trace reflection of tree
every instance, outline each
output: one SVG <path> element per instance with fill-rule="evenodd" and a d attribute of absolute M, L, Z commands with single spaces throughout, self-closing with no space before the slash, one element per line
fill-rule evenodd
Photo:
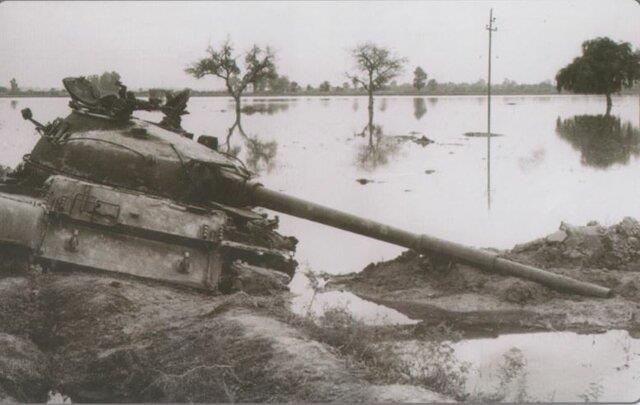
<path fill-rule="evenodd" d="M 396 154 L 399 150 L 399 144 L 397 139 L 388 137 L 383 134 L 383 130 L 381 126 L 368 123 L 361 134 L 364 137 L 368 131 L 369 140 L 367 144 L 358 146 L 356 160 L 356 164 L 361 168 L 367 170 L 371 170 L 384 165 L 388 164 L 389 158 Z"/>
<path fill-rule="evenodd" d="M 265 171 L 268 173 L 275 167 L 275 158 L 277 154 L 277 141 L 262 141 L 256 136 L 248 136 L 243 129 L 240 123 L 236 121 L 233 126 L 229 128 L 225 144 L 226 149 L 226 153 L 230 154 L 237 157 L 241 151 L 241 146 L 238 145 L 232 146 L 230 142 L 236 128 L 243 139 L 247 154 L 246 159 L 246 164 L 249 169 L 257 173 Z"/>
<path fill-rule="evenodd" d="M 603 115 L 580 115 L 565 120 L 557 119 L 556 130 L 559 136 L 567 141 L 577 150 L 581 152 L 581 164 L 588 166 L 606 168 L 616 163 L 627 164 L 631 156 L 640 156 L 640 130 L 632 126 L 629 122 L 622 124 L 619 117 Z"/>
<path fill-rule="evenodd" d="M 385 112 L 387 108 L 387 100 L 386 98 L 382 98 L 381 101 L 379 108 L 380 113 L 381 112 Z"/>
<path fill-rule="evenodd" d="M 11 108 L 15 110 L 18 104 L 18 100 L 11 100 L 10 103 Z"/>
<path fill-rule="evenodd" d="M 277 153 L 277 141 L 269 141 L 267 142 L 261 141 L 256 137 L 246 137 L 247 157 L 246 164 L 251 170 L 258 173 L 263 171 L 270 172 L 275 166 L 275 157 Z"/>
<path fill-rule="evenodd" d="M 279 112 L 283 112 L 289 110 L 289 103 L 285 102 L 279 103 L 281 102 L 275 103 L 270 102 L 268 103 L 262 103 L 250 104 L 242 107 L 242 113 L 247 115 L 258 114 L 262 114 L 273 115 Z"/>
<path fill-rule="evenodd" d="M 352 106 L 352 110 L 355 112 L 358 111 L 359 107 L 359 104 L 358 99 L 354 99 Z"/>
<path fill-rule="evenodd" d="M 414 117 L 418 120 L 419 120 L 426 114 L 427 110 L 425 99 L 421 97 L 417 97 L 413 99 L 414 113 Z"/>

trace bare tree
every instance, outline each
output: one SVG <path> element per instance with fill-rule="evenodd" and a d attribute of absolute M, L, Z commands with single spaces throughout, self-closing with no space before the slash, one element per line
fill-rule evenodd
<path fill-rule="evenodd" d="M 360 86 L 367 91 L 369 98 L 368 110 L 369 112 L 369 126 L 373 126 L 373 117 L 374 93 L 382 88 L 392 79 L 397 76 L 402 72 L 406 59 L 397 57 L 391 54 L 389 50 L 371 43 L 365 43 L 356 47 L 351 50 L 351 54 L 356 63 L 355 69 L 355 73 L 347 75 L 356 87 Z"/>
<path fill-rule="evenodd" d="M 234 99 L 236 116 L 234 124 L 228 132 L 232 133 L 236 126 L 240 126 L 241 110 L 241 97 L 249 84 L 255 84 L 263 80 L 275 77 L 276 73 L 274 52 L 268 47 L 263 50 L 255 44 L 244 56 L 244 73 L 242 73 L 237 61 L 237 57 L 229 40 L 226 40 L 221 46 L 219 50 L 214 50 L 211 46 L 207 50 L 208 56 L 194 63 L 190 67 L 186 68 L 185 72 L 199 79 L 207 75 L 213 75 L 224 80 L 227 90 Z"/>

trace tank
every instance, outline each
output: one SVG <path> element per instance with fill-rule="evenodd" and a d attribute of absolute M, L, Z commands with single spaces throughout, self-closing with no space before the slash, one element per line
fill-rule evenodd
<path fill-rule="evenodd" d="M 197 143 L 191 134 L 181 128 L 181 116 L 187 113 L 188 91 L 166 95 L 164 100 L 138 100 L 120 84 L 119 94 L 102 94 L 85 78 L 67 78 L 62 81 L 71 96 L 69 115 L 43 125 L 35 119 L 29 109 L 22 110 L 23 118 L 32 121 L 41 137 L 31 152 L 23 157 L 23 163 L 0 184 L 0 245 L 5 254 L 19 254 L 50 269 L 77 269 L 114 272 L 212 291 L 227 292 L 255 288 L 255 279 L 285 286 L 297 267 L 294 255 L 297 239 L 277 233 L 278 219 L 257 211 L 241 196 L 241 190 L 227 187 L 225 178 L 239 184 L 250 181 L 252 173 L 236 158 L 216 150 L 215 137 L 201 136 Z M 135 110 L 161 111 L 164 117 L 158 124 L 132 117 Z"/>
<path fill-rule="evenodd" d="M 85 78 L 66 78 L 63 82 L 71 97 L 71 115 L 44 125 L 34 119 L 30 110 L 22 110 L 23 117 L 33 122 L 41 137 L 31 152 L 0 188 L 0 244 L 52 267 L 62 264 L 70 267 L 120 273 L 214 291 L 225 292 L 249 288 L 247 274 L 262 275 L 266 283 L 275 276 L 284 284 L 297 267 L 294 255 L 297 240 L 277 233 L 278 217 L 270 218 L 255 209 L 260 207 L 313 221 L 425 253 L 444 256 L 492 271 L 524 278 L 567 292 L 599 297 L 611 297 L 611 289 L 504 259 L 496 252 L 476 249 L 430 236 L 415 234 L 268 189 L 256 181 L 240 160 L 218 150 L 216 137 L 200 136 L 197 140 L 181 127 L 181 116 L 187 113 L 188 91 L 166 94 L 165 99 L 139 100 L 120 83 L 117 94 L 100 94 Z M 160 111 L 165 115 L 159 123 L 153 123 L 131 116 L 135 110 Z"/>

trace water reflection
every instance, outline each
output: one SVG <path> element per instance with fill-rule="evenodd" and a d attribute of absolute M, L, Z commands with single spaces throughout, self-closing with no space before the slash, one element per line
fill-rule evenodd
<path fill-rule="evenodd" d="M 275 168 L 275 158 L 277 154 L 277 141 L 260 141 L 256 135 L 255 137 L 246 137 L 247 156 L 246 163 L 249 168 L 256 173 L 265 172 L 269 173 Z"/>
<path fill-rule="evenodd" d="M 387 100 L 386 98 L 382 98 L 380 103 L 379 110 L 381 112 L 385 112 L 387 108 Z"/>
<path fill-rule="evenodd" d="M 398 153 L 400 149 L 400 145 L 397 138 L 385 136 L 381 125 L 368 124 L 360 135 L 364 137 L 368 135 L 368 143 L 358 146 L 356 158 L 356 165 L 360 168 L 366 170 L 372 170 L 378 167 L 388 164 L 390 158 Z"/>
<path fill-rule="evenodd" d="M 10 103 L 11 108 L 14 110 L 15 110 L 18 104 L 18 100 L 11 100 Z"/>
<path fill-rule="evenodd" d="M 355 112 L 357 112 L 359 108 L 359 103 L 358 99 L 354 99 L 352 106 L 352 110 Z"/>
<path fill-rule="evenodd" d="M 426 106 L 425 99 L 421 97 L 417 97 L 413 99 L 414 115 L 416 119 L 416 120 L 420 120 L 427 112 L 427 108 Z"/>
<path fill-rule="evenodd" d="M 540 166 L 544 161 L 546 157 L 546 148 L 540 147 L 535 149 L 529 154 L 525 156 L 518 158 L 518 166 L 520 167 L 521 171 L 526 173 Z"/>
<path fill-rule="evenodd" d="M 581 163 L 586 166 L 601 168 L 606 168 L 616 163 L 625 165 L 629 163 L 631 156 L 638 156 L 640 152 L 640 129 L 633 127 L 630 122 L 622 123 L 619 117 L 600 115 L 579 115 L 562 121 L 558 116 L 556 123 L 556 131 L 559 136 L 570 143 L 572 147 L 581 153 Z"/>
<path fill-rule="evenodd" d="M 486 339 L 464 340 L 453 344 L 456 359 L 473 364 L 468 377 L 466 387 L 471 394 L 483 393 L 488 394 L 492 391 L 501 392 L 504 402 L 522 402 L 517 400 L 520 393 L 526 394 L 528 402 L 620 402 L 637 400 L 639 392 L 637 371 L 640 364 L 640 358 L 636 355 L 640 349 L 640 340 L 632 338 L 627 331 L 613 330 L 605 333 L 594 335 L 581 335 L 570 332 L 552 332 L 502 335 L 496 338 Z M 519 351 L 520 376 L 524 377 L 521 384 L 515 379 L 511 378 L 507 387 L 503 384 L 510 373 L 504 371 L 516 371 L 514 362 L 505 362 L 506 358 L 505 354 L 513 353 Z M 557 378 L 561 369 L 565 378 Z"/>
<path fill-rule="evenodd" d="M 270 172 L 275 168 L 275 160 L 278 149 L 278 145 L 277 141 L 261 141 L 258 136 L 251 136 L 247 135 L 239 121 L 236 121 L 228 130 L 226 141 L 222 148 L 226 149 L 226 153 L 238 157 L 242 150 L 242 146 L 245 146 L 246 156 L 244 160 L 247 167 L 255 173 Z M 231 140 L 236 128 L 243 141 L 243 145 L 232 145 Z"/>
<path fill-rule="evenodd" d="M 286 112 L 289 108 L 289 102 L 277 103 L 269 102 L 267 103 L 263 103 L 251 104 L 247 105 L 242 108 L 242 113 L 247 115 L 260 114 L 273 115 L 280 112 Z"/>

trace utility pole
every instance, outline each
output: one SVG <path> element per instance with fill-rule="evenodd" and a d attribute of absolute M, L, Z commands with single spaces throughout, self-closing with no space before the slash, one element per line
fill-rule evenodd
<path fill-rule="evenodd" d="M 491 70 L 492 48 L 492 33 L 497 31 L 497 27 L 494 27 L 495 18 L 493 17 L 492 10 L 490 8 L 489 24 L 485 26 L 489 34 L 488 57 L 488 68 L 487 91 L 487 198 L 488 208 L 491 209 L 491 182 L 490 178 L 491 174 L 490 170 L 491 164 L 491 87 Z"/>

